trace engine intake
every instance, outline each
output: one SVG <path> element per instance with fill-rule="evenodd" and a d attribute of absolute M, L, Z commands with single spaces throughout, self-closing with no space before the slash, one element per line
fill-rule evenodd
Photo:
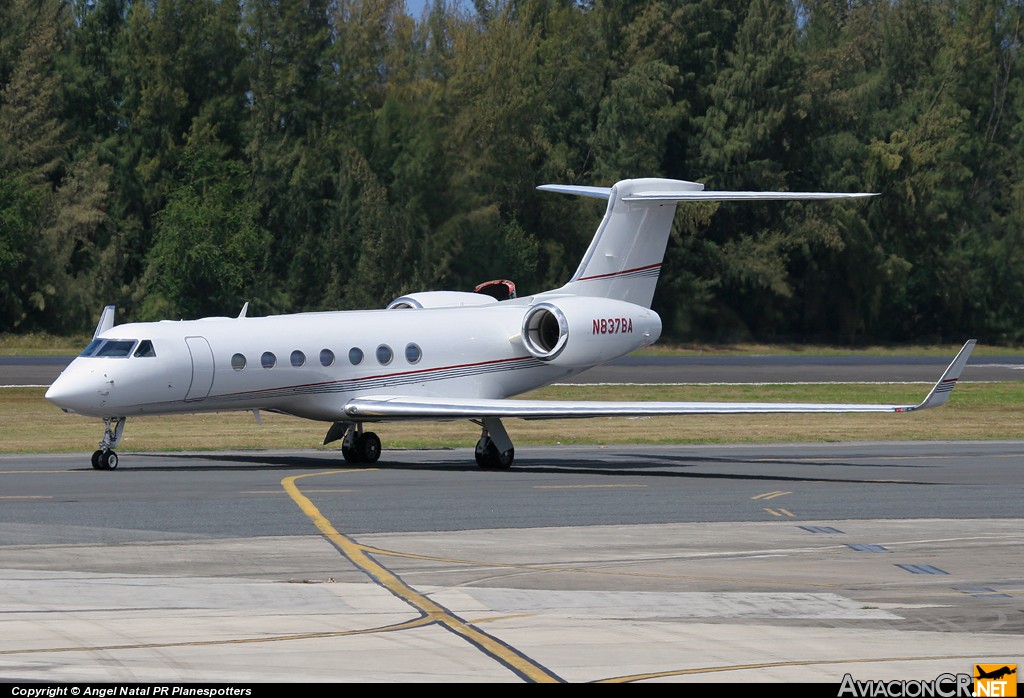
<path fill-rule="evenodd" d="M 522 331 L 523 341 L 528 351 L 535 357 L 542 360 L 549 360 L 558 356 L 567 344 L 569 328 L 568 321 L 560 309 L 555 305 L 548 303 L 541 303 L 532 307 L 524 319 Z"/>
<path fill-rule="evenodd" d="M 597 365 L 653 343 L 660 335 L 662 327 L 660 317 L 648 308 L 607 298 L 572 297 L 538 303 L 530 308 L 523 317 L 521 334 L 524 347 L 535 358 L 557 366 L 578 367 Z"/>

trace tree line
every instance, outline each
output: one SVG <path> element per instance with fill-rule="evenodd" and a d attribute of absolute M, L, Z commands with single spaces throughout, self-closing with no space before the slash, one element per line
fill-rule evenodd
<path fill-rule="evenodd" d="M 510 277 L 524 294 L 561 285 L 572 274 L 603 213 L 603 203 L 536 192 L 542 182 L 608 185 L 621 178 L 654 176 L 696 180 L 716 189 L 870 191 L 881 195 L 865 202 L 704 204 L 679 207 L 655 304 L 670 338 L 707 340 L 928 341 L 976 336 L 988 342 L 1024 342 L 1024 83 L 1019 59 L 1024 3 L 1006 0 L 478 0 L 473 4 L 434 0 L 418 18 L 399 0 L 0 0 L 0 331 L 76 332 L 92 327 L 103 304 L 118 304 L 121 321 L 232 315 L 248 300 L 253 314 L 381 306 L 403 292 L 432 289 L 471 290 L 479 281 Z"/>

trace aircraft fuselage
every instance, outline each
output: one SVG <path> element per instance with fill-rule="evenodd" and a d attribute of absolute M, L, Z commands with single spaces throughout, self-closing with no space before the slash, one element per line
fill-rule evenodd
<path fill-rule="evenodd" d="M 460 395 L 475 398 L 506 398 L 554 382 L 653 342 L 661 331 L 660 319 L 649 309 L 631 306 L 628 317 L 619 308 L 605 313 L 598 308 L 576 322 L 568 341 L 585 348 L 594 360 L 585 366 L 567 366 L 534 357 L 522 342 L 522 321 L 530 306 L 525 303 L 496 303 L 478 307 L 470 307 L 306 313 L 266 317 L 214 318 L 119 325 L 101 333 L 85 352 L 71 363 L 47 393 L 47 398 L 69 411 L 100 417 L 258 409 L 278 411 L 313 420 L 335 421 L 343 418 L 342 408 L 352 397 L 396 392 L 418 396 Z"/>

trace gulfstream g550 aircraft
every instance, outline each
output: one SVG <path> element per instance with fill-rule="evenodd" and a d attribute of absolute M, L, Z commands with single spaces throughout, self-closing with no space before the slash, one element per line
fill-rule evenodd
<path fill-rule="evenodd" d="M 481 468 L 509 468 L 515 452 L 501 419 L 514 417 L 532 419 L 609 416 L 727 413 L 906 412 L 945 404 L 975 343 L 969 340 L 925 399 L 918 405 L 645 402 L 569 402 L 507 399 L 512 396 L 555 382 L 654 343 L 663 329 L 659 316 L 650 308 L 677 204 L 690 201 L 807 200 L 858 198 L 871 194 L 706 191 L 700 183 L 662 179 L 622 180 L 611 188 L 547 185 L 541 190 L 607 199 L 607 211 L 574 276 L 561 288 L 517 299 L 511 282 L 482 283 L 477 292 L 421 292 L 397 298 L 383 310 L 308 313 L 247 318 L 245 306 L 238 317 L 114 325 L 114 307 L 104 309 L 93 340 L 48 389 L 45 397 L 66 411 L 103 418 L 106 430 L 91 463 L 98 469 L 117 468 L 117 448 L 128 416 L 237 410 L 270 410 L 330 423 L 324 443 L 340 440 L 346 462 L 373 463 L 380 457 L 381 441 L 366 425 L 381 421 L 470 419 L 483 428 L 475 456 Z"/>

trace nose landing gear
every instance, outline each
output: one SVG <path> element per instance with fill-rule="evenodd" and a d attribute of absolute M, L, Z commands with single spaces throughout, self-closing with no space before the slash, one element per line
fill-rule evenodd
<path fill-rule="evenodd" d="M 105 429 L 103 437 L 99 445 L 99 449 L 92 454 L 91 463 L 93 468 L 99 470 L 115 470 L 118 465 L 118 457 L 114 450 L 120 442 L 125 424 L 126 417 L 118 417 L 116 418 L 104 418 Z"/>

